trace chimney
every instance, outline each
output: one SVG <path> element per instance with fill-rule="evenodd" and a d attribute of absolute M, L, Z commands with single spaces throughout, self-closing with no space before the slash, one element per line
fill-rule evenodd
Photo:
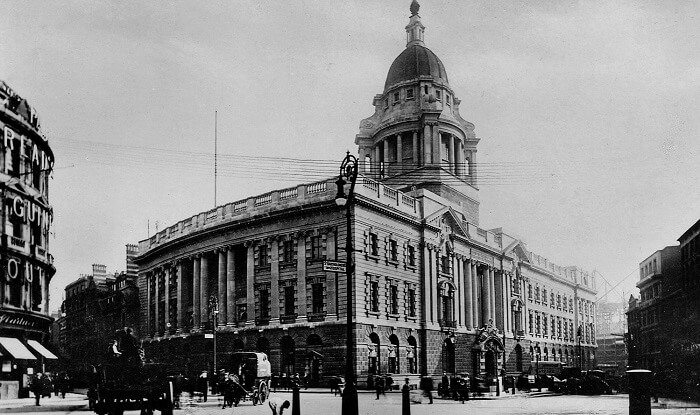
<path fill-rule="evenodd" d="M 93 270 L 92 274 L 93 278 L 106 278 L 107 274 L 106 269 L 106 265 L 100 264 L 92 264 L 92 270 Z"/>

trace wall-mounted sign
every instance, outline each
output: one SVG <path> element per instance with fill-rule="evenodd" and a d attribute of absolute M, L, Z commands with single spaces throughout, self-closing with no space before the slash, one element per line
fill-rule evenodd
<path fill-rule="evenodd" d="M 323 271 L 334 272 L 340 272 L 345 273 L 346 271 L 346 263 L 344 262 L 329 260 L 324 260 L 323 263 Z"/>
<path fill-rule="evenodd" d="M 8 126 L 4 126 L 3 132 L 4 132 L 2 141 L 4 149 L 15 150 L 16 146 L 18 148 L 20 157 L 29 157 L 34 165 L 40 167 L 41 170 L 53 170 L 54 161 L 53 156 L 45 152 L 34 143 L 26 136 L 18 133 Z"/>
<path fill-rule="evenodd" d="M 48 210 L 28 199 L 23 198 L 19 195 L 14 195 L 10 194 L 8 198 L 4 201 L 8 204 L 13 215 L 28 223 L 35 223 L 44 228 L 48 228 L 52 220 L 52 216 L 49 210 Z"/>

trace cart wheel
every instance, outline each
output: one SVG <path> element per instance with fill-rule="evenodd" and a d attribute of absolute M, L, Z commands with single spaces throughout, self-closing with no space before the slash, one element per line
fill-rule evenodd
<path fill-rule="evenodd" d="M 263 381 L 261 381 L 259 387 L 259 400 L 261 404 L 265 402 L 265 401 L 269 395 L 269 388 L 267 384 Z"/>

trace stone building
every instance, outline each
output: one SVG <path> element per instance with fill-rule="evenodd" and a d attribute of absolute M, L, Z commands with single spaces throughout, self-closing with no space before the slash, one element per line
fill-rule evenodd
<path fill-rule="evenodd" d="M 460 101 L 450 86 L 444 65 L 425 45 L 424 30 L 415 0 L 407 28 L 407 47 L 392 63 L 382 93 L 374 97 L 374 114 L 361 122 L 356 140 L 361 167 L 351 211 L 351 235 L 346 234 L 345 209 L 335 205 L 336 178 L 301 185 L 230 203 L 182 220 L 139 243 L 139 287 L 142 321 L 140 331 L 148 355 L 193 373 L 213 364 L 212 343 L 203 335 L 217 329 L 217 362 L 225 367 L 230 352 L 237 350 L 257 350 L 269 354 L 274 373 L 307 373 L 314 382 L 344 372 L 346 320 L 346 274 L 325 269 L 323 261 L 343 259 L 346 237 L 350 237 L 354 246 L 353 311 L 356 362 L 354 368 L 361 385 L 370 374 L 391 373 L 416 380 L 419 374 L 470 373 L 494 378 L 500 374 L 539 370 L 538 354 L 543 367 L 592 362 L 595 349 L 595 278 L 579 268 L 559 266 L 528 250 L 524 243 L 499 229 L 486 230 L 479 227 L 475 126 L 462 118 L 459 112 Z"/>
<path fill-rule="evenodd" d="M 0 248 L 0 268 L 2 272 L 0 283 L 0 399 L 27 395 L 28 379 L 31 374 L 44 370 L 46 360 L 55 360 L 55 356 L 43 346 L 48 343 L 51 320 L 48 310 L 50 281 L 55 272 L 52 256 L 49 252 L 49 236 L 53 213 L 49 200 L 49 178 L 54 162 L 54 157 L 47 138 L 41 131 L 39 119 L 34 107 L 0 80 L 0 197 L 2 201 L 2 236 Z"/>
<path fill-rule="evenodd" d="M 126 327 L 139 327 L 139 302 L 138 291 L 132 258 L 137 252 L 136 245 L 126 245 L 127 259 L 127 272 L 106 273 L 106 265 L 92 264 L 93 273 L 81 276 L 76 280 L 65 287 L 65 299 L 62 305 L 62 314 L 57 323 L 58 332 L 56 335 L 60 354 L 64 363 L 63 368 L 71 372 L 72 378 L 79 378 L 91 370 L 90 366 L 96 366 L 104 362 L 109 346 L 114 338 L 117 330 Z"/>

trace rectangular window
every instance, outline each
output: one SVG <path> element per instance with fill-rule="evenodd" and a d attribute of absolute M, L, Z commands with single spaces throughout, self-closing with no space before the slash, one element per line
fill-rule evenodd
<path fill-rule="evenodd" d="M 409 88 L 407 89 L 406 90 L 406 99 L 409 100 L 414 98 L 414 92 L 413 88 Z"/>
<path fill-rule="evenodd" d="M 389 240 L 389 257 L 391 261 L 398 261 L 398 248 L 397 241 L 393 240 Z"/>
<path fill-rule="evenodd" d="M 379 249 L 378 238 L 377 234 L 373 233 L 369 233 L 370 254 L 374 256 L 378 256 L 379 254 Z"/>
<path fill-rule="evenodd" d="M 400 100 L 400 94 L 397 90 L 397 92 L 394 92 L 393 101 L 394 104 L 398 103 Z"/>
<path fill-rule="evenodd" d="M 450 272 L 450 268 L 449 257 L 447 256 L 442 256 L 441 259 L 441 272 L 444 274 L 449 274 Z"/>
<path fill-rule="evenodd" d="M 415 290 L 413 289 L 409 289 L 408 292 L 408 314 L 411 318 L 416 316 L 416 299 Z"/>
<path fill-rule="evenodd" d="M 322 253 L 322 241 L 321 236 L 314 236 L 312 237 L 311 238 L 311 257 L 314 259 L 321 259 L 323 258 Z"/>
<path fill-rule="evenodd" d="M 547 337 L 548 335 L 548 319 L 546 313 L 543 313 L 543 337 Z"/>
<path fill-rule="evenodd" d="M 375 312 L 379 312 L 379 301 L 378 282 L 373 281 L 371 282 L 370 283 L 370 311 Z"/>
<path fill-rule="evenodd" d="M 259 304 L 260 310 L 259 315 L 261 320 L 269 320 L 269 305 L 270 301 L 269 290 L 264 289 L 259 291 Z"/>
<path fill-rule="evenodd" d="M 535 291 L 535 302 L 540 302 L 540 290 L 539 286 L 536 286 Z"/>
<path fill-rule="evenodd" d="M 547 295 L 547 291 L 544 287 L 542 290 L 542 303 L 543 305 L 547 305 L 547 301 L 548 299 Z"/>
<path fill-rule="evenodd" d="M 324 285 L 321 283 L 313 283 L 312 286 L 312 313 L 324 313 L 324 302 L 323 293 Z"/>
<path fill-rule="evenodd" d="M 289 316 L 295 315 L 295 291 L 294 286 L 286 286 L 284 289 L 284 315 Z"/>
<path fill-rule="evenodd" d="M 561 310 L 561 295 L 557 295 L 557 309 L 560 310 Z"/>
<path fill-rule="evenodd" d="M 413 266 L 417 265 L 416 264 L 415 251 L 415 247 L 410 245 L 407 246 L 408 265 Z"/>
<path fill-rule="evenodd" d="M 398 314 L 398 287 L 395 285 L 391 285 L 390 288 L 390 302 L 391 314 Z"/>
<path fill-rule="evenodd" d="M 532 289 L 532 285 L 530 284 L 528 284 L 528 300 L 531 301 L 532 301 L 533 297 Z"/>
<path fill-rule="evenodd" d="M 447 105 L 451 105 L 451 96 L 448 94 L 446 94 L 446 101 Z"/>
<path fill-rule="evenodd" d="M 552 292 L 550 295 L 550 306 L 551 308 L 555 308 L 555 294 Z"/>
<path fill-rule="evenodd" d="M 437 100 L 441 100 L 442 98 L 441 90 L 436 89 L 435 92 L 435 96 Z"/>
<path fill-rule="evenodd" d="M 290 263 L 294 261 L 294 253 L 295 249 L 293 240 L 283 241 L 283 262 L 288 263 Z"/>
<path fill-rule="evenodd" d="M 566 296 L 563 296 L 562 303 L 562 309 L 565 313 L 567 310 L 567 300 Z"/>
<path fill-rule="evenodd" d="M 263 267 L 268 265 L 269 264 L 268 259 L 268 252 L 267 245 L 259 245 L 258 248 L 258 266 Z"/>

